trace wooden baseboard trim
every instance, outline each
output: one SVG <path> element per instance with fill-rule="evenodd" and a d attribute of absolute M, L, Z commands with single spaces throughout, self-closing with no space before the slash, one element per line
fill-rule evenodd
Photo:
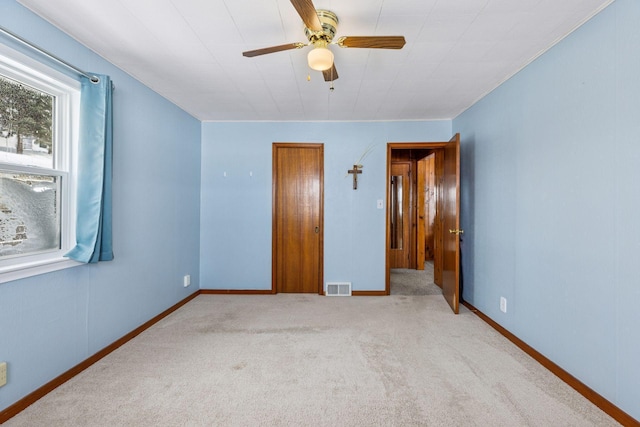
<path fill-rule="evenodd" d="M 236 290 L 230 289 L 226 290 L 210 289 L 201 289 L 199 294 L 222 295 L 267 295 L 277 294 L 271 290 Z M 352 291 L 352 296 L 385 296 L 387 295 L 386 291 Z M 325 295 L 323 292 L 321 295 Z"/>
<path fill-rule="evenodd" d="M 237 290 L 229 289 L 225 290 L 213 289 L 201 289 L 199 294 L 222 295 L 232 294 L 239 295 L 263 295 L 267 294 L 271 295 L 276 293 L 271 290 Z"/>
<path fill-rule="evenodd" d="M 387 296 L 387 295 L 386 291 L 352 291 L 352 296 Z"/>
<path fill-rule="evenodd" d="M 22 411 L 38 400 L 92 365 L 129 341 L 150 327 L 178 309 L 199 295 L 201 291 L 196 292 L 169 308 L 145 323 L 104 348 L 77 365 L 42 386 L 10 406 L 0 412 L 0 424 L 2 424 Z"/>
<path fill-rule="evenodd" d="M 619 408 L 566 371 L 526 343 L 469 303 L 463 300 L 462 304 L 527 354 L 554 374 L 602 410 L 624 426 L 640 426 L 640 422 Z"/>

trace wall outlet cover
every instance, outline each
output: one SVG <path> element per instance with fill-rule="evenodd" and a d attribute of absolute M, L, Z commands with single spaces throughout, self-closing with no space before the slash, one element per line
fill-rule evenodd
<path fill-rule="evenodd" d="M 504 313 L 508 312 L 507 311 L 507 299 L 503 297 L 500 297 L 500 311 Z"/>
<path fill-rule="evenodd" d="M 7 379 L 7 363 L 5 362 L 0 362 L 0 387 L 6 385 Z"/>

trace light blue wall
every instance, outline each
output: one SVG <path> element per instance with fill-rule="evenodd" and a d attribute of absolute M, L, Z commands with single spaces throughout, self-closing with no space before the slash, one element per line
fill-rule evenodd
<path fill-rule="evenodd" d="M 391 142 L 421 142 L 448 141 L 451 137 L 451 121 L 418 122 L 236 123 L 204 123 L 202 133 L 201 266 L 201 289 L 271 289 L 272 142 L 324 142 L 324 222 L 324 281 L 352 281 L 353 290 L 385 290 L 385 210 L 375 208 L 378 199 L 386 200 L 386 143 Z M 346 173 L 370 147 L 370 152 L 363 161 L 363 174 L 359 176 L 357 191 L 352 189 L 352 177 Z"/>
<path fill-rule="evenodd" d="M 462 134 L 462 224 L 465 231 L 463 246 L 464 298 L 636 419 L 640 419 L 640 312 L 637 305 L 640 298 L 640 220 L 640 25 L 640 1 L 619 0 L 453 121 L 453 130 Z M 508 313 L 499 312 L 499 296 L 508 298 Z"/>
<path fill-rule="evenodd" d="M 0 389 L 0 411 L 197 290 L 199 264 L 200 122 L 72 40 L 13 1 L 1 1 L 0 6 L 0 24 L 14 32 L 81 68 L 110 75 L 116 86 L 114 94 L 114 166 L 113 197 L 114 261 L 75 268 L 22 280 L 0 284 L 0 361 L 8 361 L 8 384 Z M 182 276 L 191 273 L 192 287 L 182 288 Z"/>

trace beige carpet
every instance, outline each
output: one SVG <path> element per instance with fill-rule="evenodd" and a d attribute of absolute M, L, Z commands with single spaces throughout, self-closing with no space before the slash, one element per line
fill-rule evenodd
<path fill-rule="evenodd" d="M 325 297 L 315 295 L 283 294 L 258 296 L 202 295 L 8 421 L 7 426 L 411 426 L 606 426 L 616 423 L 463 307 L 456 317 L 441 296 Z"/>
<path fill-rule="evenodd" d="M 433 261 L 427 261 L 424 265 L 424 270 L 402 269 L 390 269 L 390 291 L 391 295 L 442 295 L 442 290 L 434 282 L 434 266 Z"/>

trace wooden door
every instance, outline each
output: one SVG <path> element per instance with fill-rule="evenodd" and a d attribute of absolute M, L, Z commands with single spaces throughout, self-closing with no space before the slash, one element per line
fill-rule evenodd
<path fill-rule="evenodd" d="M 427 231 L 426 227 L 427 223 L 427 207 L 426 203 L 427 179 L 427 159 L 426 157 L 417 161 L 417 239 L 416 270 L 424 270 L 424 265 L 426 258 L 427 238 L 426 240 Z"/>
<path fill-rule="evenodd" d="M 416 270 L 424 270 L 425 261 L 434 259 L 434 224 L 436 211 L 435 194 L 435 155 L 433 153 L 417 161 L 417 249 Z"/>
<path fill-rule="evenodd" d="M 436 150 L 435 155 L 434 163 L 435 173 L 435 196 L 434 196 L 436 208 L 434 220 L 433 224 L 434 228 L 433 250 L 434 262 L 434 283 L 441 288 L 443 287 L 442 271 L 443 269 L 443 232 L 444 226 L 443 217 L 444 205 L 443 201 L 444 167 L 444 148 Z"/>
<path fill-rule="evenodd" d="M 443 199 L 443 258 L 443 295 L 456 315 L 459 311 L 460 250 L 459 239 L 461 233 L 460 226 L 460 137 L 457 133 L 444 149 Z"/>
<path fill-rule="evenodd" d="M 425 260 L 434 260 L 434 227 L 436 216 L 436 189 L 435 154 L 432 154 L 424 158 L 425 164 L 425 187 L 423 190 L 424 197 L 425 235 Z"/>
<path fill-rule="evenodd" d="M 292 293 L 323 293 L 323 144 L 311 144 L 273 143 L 273 233 L 272 288 L 273 292 Z"/>
<path fill-rule="evenodd" d="M 410 162 L 396 162 L 391 164 L 390 191 L 389 205 L 390 207 L 390 268 L 410 268 L 410 256 L 411 252 L 410 239 L 411 216 L 410 213 Z"/>

